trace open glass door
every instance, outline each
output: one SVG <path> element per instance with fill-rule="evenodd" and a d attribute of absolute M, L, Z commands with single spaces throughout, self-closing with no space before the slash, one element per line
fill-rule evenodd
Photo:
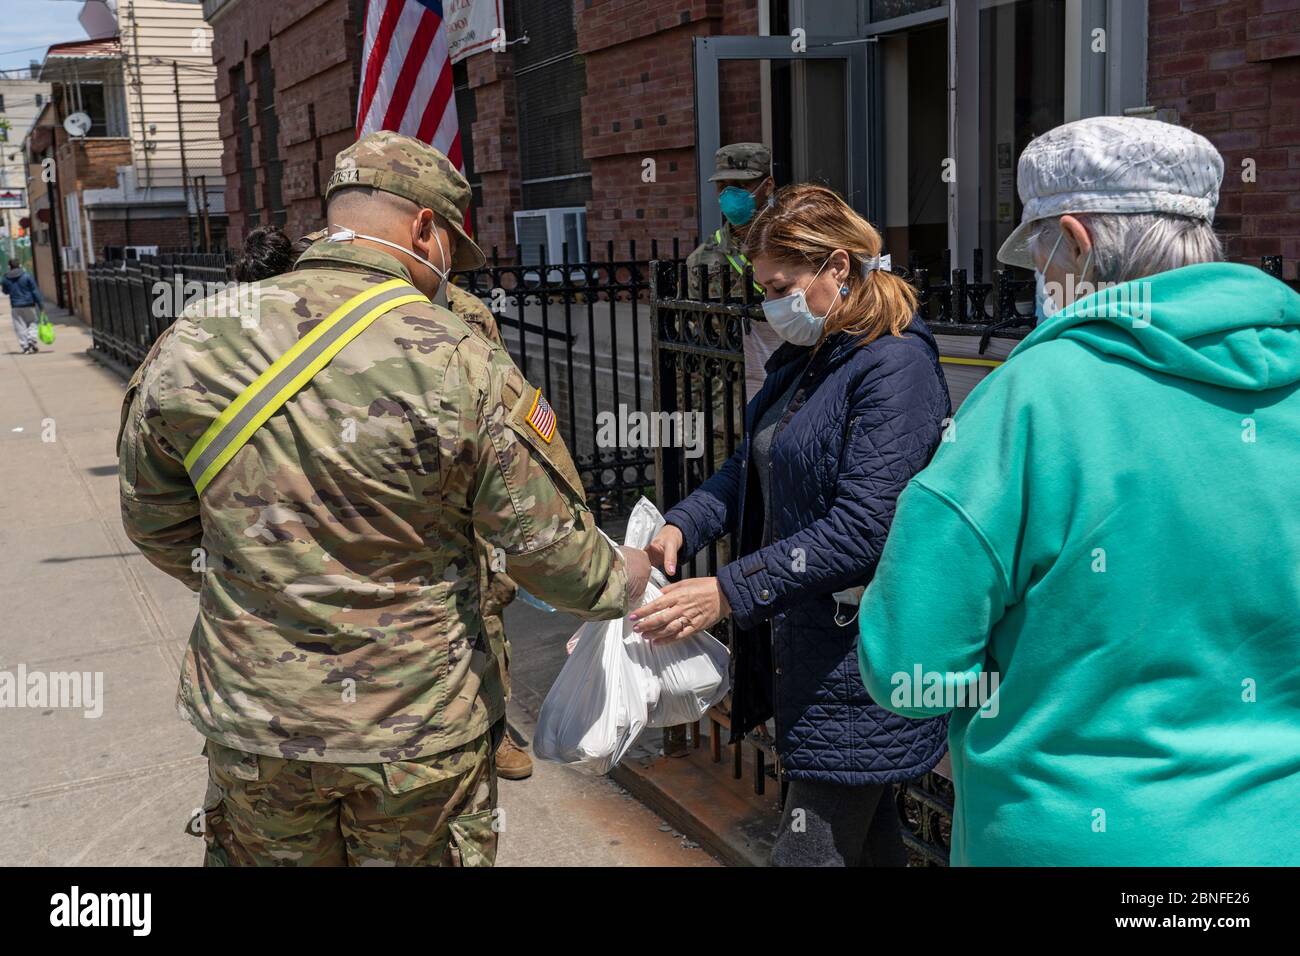
<path fill-rule="evenodd" d="M 720 146 L 732 142 L 763 142 L 772 149 L 774 178 L 778 186 L 801 181 L 822 182 L 839 192 L 855 209 L 874 222 L 882 212 L 883 183 L 877 174 L 880 137 L 873 131 L 880 120 L 879 104 L 873 98 L 874 43 L 855 38 L 806 38 L 804 49 L 797 50 L 791 36 L 697 37 L 694 46 L 700 236 L 711 235 L 722 224 L 714 184 L 707 182 L 713 171 L 713 155 Z"/>

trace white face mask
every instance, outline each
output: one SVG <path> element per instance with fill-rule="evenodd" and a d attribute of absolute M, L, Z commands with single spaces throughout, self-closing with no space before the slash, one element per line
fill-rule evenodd
<path fill-rule="evenodd" d="M 1051 265 L 1064 237 L 1063 231 L 1058 234 L 1058 238 L 1042 270 L 1035 270 L 1036 290 L 1036 315 L 1040 321 L 1045 318 L 1049 318 L 1061 309 L 1061 304 L 1056 301 L 1055 297 L 1046 292 L 1046 271 Z M 1073 287 L 1085 282 L 1092 260 L 1094 250 L 1090 249 L 1085 261 L 1077 283 L 1073 284 Z"/>
<path fill-rule="evenodd" d="M 348 242 L 358 238 L 364 239 L 390 247 L 406 254 L 428 266 L 439 277 L 439 286 L 435 299 L 440 305 L 446 302 L 446 287 L 448 279 L 448 269 L 441 268 L 412 250 L 387 240 L 343 227 L 331 227 L 338 230 L 327 235 L 328 242 Z M 446 265 L 449 258 L 436 229 L 432 227 L 431 232 L 438 245 L 440 256 Z"/>
<path fill-rule="evenodd" d="M 1036 294 L 1036 315 L 1040 321 L 1054 315 L 1060 308 L 1054 297 L 1047 293 L 1045 289 L 1046 281 L 1045 272 L 1050 266 L 1060 246 L 1064 233 L 1060 232 L 1050 255 L 1042 270 L 1035 270 Z"/>
<path fill-rule="evenodd" d="M 803 288 L 789 295 L 762 303 L 763 313 L 775 333 L 785 341 L 798 346 L 812 346 L 820 340 L 827 321 L 839 301 L 839 297 L 824 316 L 811 315 Z M 815 282 L 829 261 L 828 257 L 808 284 Z"/>

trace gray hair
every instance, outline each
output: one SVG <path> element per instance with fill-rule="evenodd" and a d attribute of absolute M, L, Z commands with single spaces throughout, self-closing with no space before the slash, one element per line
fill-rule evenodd
<path fill-rule="evenodd" d="M 1092 269 L 1086 278 L 1090 281 L 1121 283 L 1194 264 L 1223 261 L 1222 243 L 1210 224 L 1204 220 L 1165 213 L 1080 213 L 1075 215 L 1088 231 L 1093 245 Z M 1029 246 L 1031 253 L 1040 259 L 1050 253 L 1060 227 L 1058 216 L 1040 221 L 1032 235 Z"/>

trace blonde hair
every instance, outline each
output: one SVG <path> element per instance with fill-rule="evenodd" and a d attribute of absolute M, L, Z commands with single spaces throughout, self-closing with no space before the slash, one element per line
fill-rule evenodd
<path fill-rule="evenodd" d="M 751 223 L 744 243 L 744 252 L 751 261 L 761 256 L 783 263 L 819 267 L 838 249 L 849 253 L 850 272 L 844 282 L 849 292 L 833 312 L 827 324 L 827 335 L 842 331 L 861 336 L 864 345 L 886 334 L 901 336 L 915 314 L 918 303 L 917 293 L 905 279 L 886 270 L 862 271 L 865 262 L 881 254 L 882 240 L 878 231 L 829 187 L 805 183 L 784 186 L 773 195 L 773 202 Z"/>

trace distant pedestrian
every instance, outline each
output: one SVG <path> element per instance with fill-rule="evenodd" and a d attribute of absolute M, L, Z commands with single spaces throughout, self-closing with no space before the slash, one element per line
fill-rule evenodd
<path fill-rule="evenodd" d="M 11 258 L 8 262 L 9 268 L 0 282 L 4 292 L 10 298 L 13 323 L 22 353 L 29 354 L 40 351 L 36 345 L 39 314 L 44 311 L 44 302 L 39 288 L 32 275 L 22 268 L 19 261 Z"/>

